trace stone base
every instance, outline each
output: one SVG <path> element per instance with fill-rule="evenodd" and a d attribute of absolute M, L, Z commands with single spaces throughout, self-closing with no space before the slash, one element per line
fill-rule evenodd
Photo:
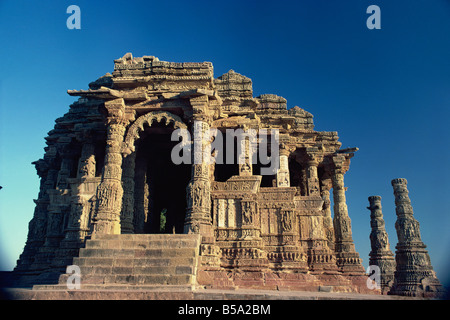
<path fill-rule="evenodd" d="M 169 234 L 153 235 L 124 234 L 120 235 L 96 235 L 87 241 L 85 248 L 80 249 L 79 256 L 73 259 L 73 264 L 80 267 L 81 290 L 162 290 L 183 286 L 187 289 L 201 288 L 214 289 L 249 289 L 283 291 L 341 292 L 356 293 L 380 294 L 380 290 L 368 290 L 367 285 L 367 278 L 364 274 L 352 275 L 334 270 L 311 271 L 300 269 L 301 263 L 293 261 L 281 261 L 277 269 L 271 268 L 268 259 L 260 256 L 259 251 L 240 247 L 235 259 L 221 259 L 222 264 L 219 263 L 218 248 L 214 245 L 200 244 L 200 236 L 193 234 L 189 235 Z M 59 285 L 42 285 L 50 282 L 35 282 L 34 290 L 67 290 L 68 280 L 74 278 L 67 274 L 62 274 L 59 278 Z M 229 257 L 234 257 L 235 251 L 229 251 Z M 58 283 L 56 277 L 53 283 Z"/>
<path fill-rule="evenodd" d="M 414 282 L 398 284 L 394 283 L 393 287 L 391 289 L 388 294 L 393 295 L 416 297 L 433 298 L 440 299 L 445 298 L 446 294 L 444 287 L 440 283 L 438 279 L 433 277 L 423 278 L 420 282 Z"/>
<path fill-rule="evenodd" d="M 343 293 L 329 292 L 325 286 L 322 290 L 314 292 L 302 291 L 295 291 L 243 290 L 223 290 L 205 289 L 179 290 L 175 288 L 165 289 L 154 289 L 122 290 L 118 289 L 110 290 L 45 290 L 15 289 L 5 289 L 2 298 L 12 300 L 413 300 L 420 300 L 419 298 L 353 293 Z"/>
<path fill-rule="evenodd" d="M 197 276 L 198 286 L 210 289 L 249 289 L 268 290 L 291 291 L 314 291 L 360 293 L 380 295 L 380 290 L 371 290 L 367 288 L 367 276 L 363 275 L 356 276 L 337 274 L 327 274 L 297 273 L 281 272 L 269 270 L 255 271 L 243 271 L 234 269 L 226 270 L 221 269 L 213 270 L 199 269 Z"/>

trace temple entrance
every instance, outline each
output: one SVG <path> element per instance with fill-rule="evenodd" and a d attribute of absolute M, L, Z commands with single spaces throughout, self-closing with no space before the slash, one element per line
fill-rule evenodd
<path fill-rule="evenodd" d="M 135 233 L 183 233 L 183 229 L 186 210 L 186 187 L 191 177 L 191 166 L 186 164 L 175 165 L 171 159 L 171 150 L 179 142 L 171 140 L 171 135 L 174 129 L 173 125 L 154 121 L 151 125 L 145 124 L 137 142 L 135 172 L 135 206 L 134 221 Z"/>

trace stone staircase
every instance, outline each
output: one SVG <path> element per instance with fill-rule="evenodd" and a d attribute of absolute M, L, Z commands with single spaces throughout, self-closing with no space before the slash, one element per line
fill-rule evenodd
<path fill-rule="evenodd" d="M 81 289 L 86 290 L 92 289 L 97 290 L 105 289 L 120 290 L 140 289 L 144 290 L 153 289 L 158 290 L 171 289 L 182 289 L 191 290 L 195 288 L 200 241 L 200 236 L 192 234 L 122 234 L 118 235 L 98 235 L 94 238 L 86 241 L 85 248 L 80 249 L 79 256 L 74 258 L 72 264 L 80 267 L 80 279 Z M 64 274 L 60 276 L 58 285 L 35 285 L 32 290 L 53 290 L 58 289 L 67 290 L 67 279 L 74 274 Z"/>

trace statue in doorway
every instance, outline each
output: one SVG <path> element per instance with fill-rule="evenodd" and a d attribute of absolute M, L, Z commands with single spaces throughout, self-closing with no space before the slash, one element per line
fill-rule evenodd
<path fill-rule="evenodd" d="M 165 231 L 166 225 L 166 217 L 167 209 L 165 208 L 163 208 L 160 213 L 160 233 L 163 233 Z"/>

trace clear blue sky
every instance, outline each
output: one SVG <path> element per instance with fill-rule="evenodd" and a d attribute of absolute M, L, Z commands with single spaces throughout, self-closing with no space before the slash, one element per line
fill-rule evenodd
<path fill-rule="evenodd" d="M 88 89 L 88 83 L 113 70 L 113 60 L 131 51 L 134 56 L 153 55 L 165 61 L 186 62 L 212 61 L 216 78 L 231 69 L 253 79 L 254 96 L 265 93 L 273 93 L 287 98 L 289 108 L 297 105 L 314 114 L 316 131 L 338 131 L 343 147 L 360 147 L 345 178 L 348 204 L 356 247 L 367 268 L 370 249 L 368 195 L 380 195 L 392 249 L 398 243 L 394 225 L 396 218 L 391 179 L 401 177 L 407 179 L 416 219 L 420 222 L 423 241 L 428 247 L 433 265 L 442 282 L 450 281 L 450 218 L 449 211 L 450 177 L 449 126 L 450 110 L 450 0 L 386 1 L 375 0 L 321 1 L 196 1 L 2 1 L 0 5 L 0 75 L 0 185 L 4 187 L 0 192 L 0 270 L 11 270 L 25 243 L 29 221 L 32 217 L 39 186 L 38 178 L 31 162 L 44 156 L 44 138 L 54 125 L 54 120 L 66 113 L 74 98 L 67 95 L 67 89 Z M 66 25 L 66 7 L 76 3 L 81 9 L 81 30 L 67 30 Z M 366 8 L 374 3 L 381 8 L 381 30 L 369 30 L 366 26 Z"/>

